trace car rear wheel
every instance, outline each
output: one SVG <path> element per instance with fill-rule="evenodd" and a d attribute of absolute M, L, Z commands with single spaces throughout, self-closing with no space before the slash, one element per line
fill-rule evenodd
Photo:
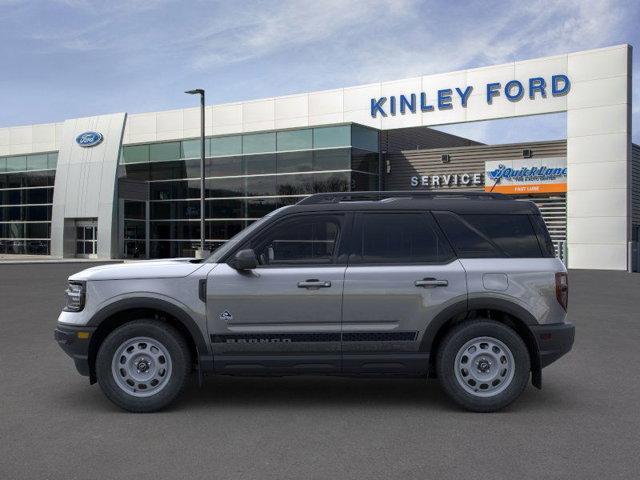
<path fill-rule="evenodd" d="M 500 410 L 510 404 L 520 396 L 528 383 L 530 371 L 530 359 L 526 345 L 514 330 L 503 324 L 490 320 L 474 320 L 464 322 L 451 329 L 444 338 L 438 353 L 436 361 L 438 377 L 445 391 L 456 403 L 469 410 L 479 412 L 488 412 Z"/>
<path fill-rule="evenodd" d="M 99 349 L 96 361 L 96 372 L 99 385 L 107 397 L 119 407 L 132 412 L 152 412 L 166 407 L 176 399 L 185 386 L 190 368 L 190 352 L 182 335 L 172 327 L 162 322 L 150 320 L 136 320 L 117 328 L 106 337 Z"/>

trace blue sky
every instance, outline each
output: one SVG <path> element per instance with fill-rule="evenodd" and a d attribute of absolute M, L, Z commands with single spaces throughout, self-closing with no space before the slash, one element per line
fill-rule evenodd
<path fill-rule="evenodd" d="M 637 0 L 543 1 L 483 2 L 395 0 L 255 0 L 235 1 L 111 0 L 107 1 L 69 0 L 28 1 L 0 0 L 0 111 L 0 126 L 53 122 L 81 116 L 122 111 L 132 113 L 194 106 L 194 99 L 182 93 L 186 88 L 206 88 L 208 104 L 268 97 L 430 74 L 624 43 L 634 44 L 634 79 L 640 78 L 640 4 Z M 490 143 L 559 138 L 566 136 L 564 114 L 450 126 L 442 129 Z M 640 89 L 634 81 L 634 142 L 640 141 Z"/>

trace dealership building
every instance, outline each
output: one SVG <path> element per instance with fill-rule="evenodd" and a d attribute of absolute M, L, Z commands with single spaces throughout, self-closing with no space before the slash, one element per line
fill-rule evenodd
<path fill-rule="evenodd" d="M 640 147 L 631 143 L 631 46 L 618 46 L 394 81 L 205 107 L 205 238 L 212 249 L 267 213 L 317 192 L 374 190 L 453 191 L 493 191 L 531 200 L 540 207 L 560 255 L 571 268 L 637 270 L 640 217 Z M 60 123 L 0 128 L 0 255 L 48 255 L 54 257 L 124 258 L 157 258 L 193 255 L 200 238 L 200 108 L 135 114 L 118 113 L 66 120 Z M 566 112 L 567 138 L 552 141 L 487 145 L 429 128 L 435 126 L 561 112 Z"/>

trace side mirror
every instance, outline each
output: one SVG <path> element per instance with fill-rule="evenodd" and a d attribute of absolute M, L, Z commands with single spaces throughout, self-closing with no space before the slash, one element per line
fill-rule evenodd
<path fill-rule="evenodd" d="M 240 271 L 247 270 L 251 270 L 256 268 L 258 263 L 256 255 L 253 249 L 245 249 L 237 252 L 234 257 L 230 263 L 230 266 L 235 269 Z"/>

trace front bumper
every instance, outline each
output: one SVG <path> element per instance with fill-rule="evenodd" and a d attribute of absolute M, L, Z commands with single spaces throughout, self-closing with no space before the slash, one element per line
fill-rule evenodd
<path fill-rule="evenodd" d="M 90 371 L 88 355 L 91 338 L 96 328 L 89 327 L 58 324 L 54 332 L 54 338 L 65 353 L 67 353 L 74 361 L 76 368 L 81 375 L 90 376 Z"/>
<path fill-rule="evenodd" d="M 561 323 L 559 324 L 553 324 L 533 326 L 531 329 L 536 339 L 538 345 L 540 362 L 540 367 L 543 368 L 549 365 L 570 351 L 573 345 L 575 336 L 575 326 L 570 323 Z"/>

